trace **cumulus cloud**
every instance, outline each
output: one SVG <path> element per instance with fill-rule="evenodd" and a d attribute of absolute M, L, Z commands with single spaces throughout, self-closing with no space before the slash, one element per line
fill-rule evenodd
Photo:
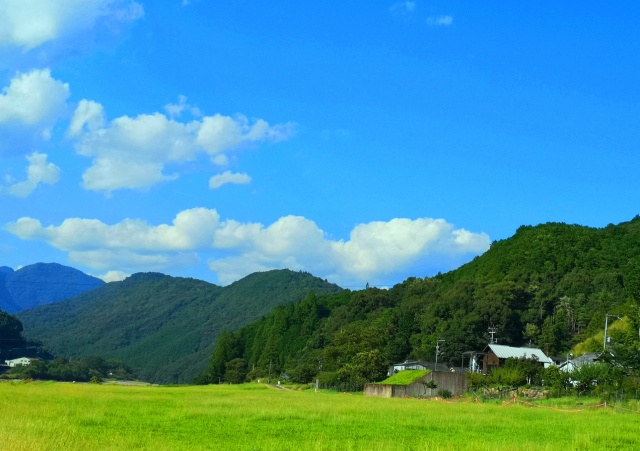
<path fill-rule="evenodd" d="M 101 270 L 162 270 L 198 264 L 202 255 L 208 256 L 208 267 L 216 273 L 220 283 L 229 283 L 252 272 L 278 268 L 305 270 L 338 283 L 347 284 L 370 282 L 389 283 L 388 277 L 405 277 L 438 265 L 444 260 L 460 263 L 471 256 L 480 254 L 489 248 L 489 236 L 460 229 L 442 219 L 420 218 L 415 220 L 400 218 L 357 225 L 351 232 L 348 240 L 333 240 L 311 220 L 297 216 L 285 216 L 268 226 L 258 223 L 243 223 L 232 220 L 221 221 L 217 211 L 201 208 L 195 208 L 178 213 L 171 224 L 151 225 L 141 220 L 127 219 L 115 225 L 107 225 L 98 220 L 74 218 L 67 219 L 57 226 L 44 226 L 36 219 L 25 217 L 6 225 L 5 229 L 23 239 L 42 240 L 61 250 L 69 252 L 70 261 Z"/>
<path fill-rule="evenodd" d="M 80 135 L 83 131 L 88 132 L 97 130 L 103 127 L 105 122 L 104 112 L 102 105 L 96 102 L 84 99 L 79 102 L 74 113 L 67 133 L 71 138 Z"/>
<path fill-rule="evenodd" d="M 17 127 L 32 132 L 36 131 L 43 138 L 49 138 L 51 126 L 59 119 L 66 109 L 66 101 L 70 94 L 68 85 L 51 77 L 49 68 L 15 75 L 8 86 L 3 88 L 0 97 L 0 125 L 1 129 Z"/>
<path fill-rule="evenodd" d="M 52 163 L 48 163 L 46 154 L 34 152 L 34 153 L 26 157 L 29 164 L 27 171 L 27 180 L 12 184 L 9 188 L 9 193 L 14 196 L 21 197 L 27 197 L 35 190 L 40 183 L 50 184 L 54 184 L 58 182 L 60 177 L 60 168 Z"/>
<path fill-rule="evenodd" d="M 52 77 L 48 68 L 24 73 L 17 73 L 7 86 L 3 87 L 0 91 L 0 157 L 13 157 L 30 154 L 50 140 L 53 128 L 60 119 L 67 113 L 67 100 L 70 94 L 68 85 Z M 28 183 L 16 187 L 14 194 L 24 196 L 28 195 Z M 30 176 L 37 176 L 36 166 L 28 170 Z M 47 173 L 53 175 L 54 169 L 50 166 Z M 52 180 L 49 176 L 40 181 Z"/>
<path fill-rule="evenodd" d="M 101 275 L 94 276 L 102 280 L 107 283 L 114 282 L 122 281 L 123 280 L 130 276 L 130 274 L 125 273 L 121 271 L 109 271 Z"/>
<path fill-rule="evenodd" d="M 165 173 L 166 165 L 196 160 L 201 155 L 208 156 L 213 164 L 226 164 L 230 152 L 265 142 L 276 142 L 288 139 L 293 133 L 293 125 L 289 123 L 272 126 L 262 119 L 251 121 L 243 115 L 232 117 L 218 114 L 184 122 L 157 112 L 152 114 L 142 114 L 135 117 L 123 116 L 105 124 L 103 108 L 95 102 L 84 100 L 78 105 L 67 134 L 76 139 L 75 148 L 79 154 L 93 158 L 92 164 L 83 175 L 83 185 L 86 189 L 108 192 L 123 189 L 137 189 L 146 188 L 163 181 L 173 180 L 178 177 L 177 173 Z M 168 107 L 174 115 L 180 113 L 180 105 Z"/>
<path fill-rule="evenodd" d="M 20 238 L 42 240 L 61 250 L 68 251 L 78 251 L 105 248 L 149 251 L 190 250 L 209 247 L 213 241 L 214 233 L 220 219 L 216 211 L 202 208 L 196 208 L 178 212 L 171 225 L 165 224 L 154 227 L 139 219 L 126 219 L 119 223 L 111 226 L 95 219 L 67 218 L 58 226 L 43 227 L 38 219 L 24 217 L 7 225 L 6 229 Z"/>
<path fill-rule="evenodd" d="M 452 25 L 453 21 L 453 17 L 449 15 L 441 15 L 439 16 L 431 16 L 426 19 L 426 21 L 427 25 L 432 26 L 448 26 Z"/>
<path fill-rule="evenodd" d="M 209 183 L 209 187 L 212 189 L 216 189 L 226 184 L 249 184 L 251 181 L 251 177 L 245 173 L 233 173 L 230 171 L 225 171 L 224 173 L 216 175 L 210 178 Z"/>
<path fill-rule="evenodd" d="M 73 38 L 79 33 L 95 27 L 99 22 L 113 29 L 121 24 L 135 21 L 143 15 L 143 8 L 139 3 L 129 0 L 0 0 L 0 47 L 16 47 L 26 51 L 40 46 L 48 42 L 64 38 Z"/>

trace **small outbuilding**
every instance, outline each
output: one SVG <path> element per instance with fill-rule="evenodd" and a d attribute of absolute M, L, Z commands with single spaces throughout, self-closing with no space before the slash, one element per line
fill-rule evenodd
<path fill-rule="evenodd" d="M 446 390 L 453 395 L 464 394 L 467 390 L 467 381 L 466 374 L 462 372 L 419 370 L 405 370 L 397 373 L 382 382 L 365 385 L 364 392 L 364 396 L 376 396 L 388 398 L 395 397 L 415 397 L 420 398 L 433 397 L 437 396 L 439 390 Z"/>

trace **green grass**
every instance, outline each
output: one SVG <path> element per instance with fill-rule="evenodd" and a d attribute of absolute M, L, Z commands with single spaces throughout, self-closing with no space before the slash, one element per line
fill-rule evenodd
<path fill-rule="evenodd" d="M 625 413 L 603 408 L 570 413 L 545 407 L 534 408 L 523 405 L 477 404 L 473 401 L 451 403 L 410 399 L 387 399 L 357 396 L 279 390 L 255 384 L 236 386 L 130 387 L 107 385 L 49 383 L 0 383 L 0 408 L 3 413 L 0 429 L 1 448 L 15 450 L 190 450 L 210 449 L 231 450 L 451 450 L 461 449 L 482 450 L 533 450 L 638 449 L 640 438 L 640 419 L 636 413 Z"/>
<path fill-rule="evenodd" d="M 404 385 L 408 385 L 423 377 L 431 371 L 429 370 L 405 370 L 397 373 L 393 375 L 378 384 Z"/>

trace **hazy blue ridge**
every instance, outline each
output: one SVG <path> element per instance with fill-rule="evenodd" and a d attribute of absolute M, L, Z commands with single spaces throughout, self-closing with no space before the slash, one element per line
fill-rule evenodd
<path fill-rule="evenodd" d="M 16 271 L 6 267 L 0 267 L 0 309 L 10 313 L 14 313 L 41 305 L 59 302 L 104 285 L 104 281 L 86 274 L 74 268 L 54 263 L 37 263 L 23 267 Z"/>

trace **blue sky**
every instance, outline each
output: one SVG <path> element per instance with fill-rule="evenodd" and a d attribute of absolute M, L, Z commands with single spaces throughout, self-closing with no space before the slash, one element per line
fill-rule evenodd
<path fill-rule="evenodd" d="M 93 0 L 0 0 L 0 264 L 15 268 L 40 261 L 56 261 L 114 281 L 137 271 L 156 271 L 228 284 L 254 271 L 282 268 L 306 271 L 346 287 L 390 286 L 410 276 L 424 277 L 452 269 L 487 250 L 491 241 L 511 237 L 519 226 L 555 221 L 599 227 L 632 219 L 640 210 L 637 205 L 640 132 L 640 45 L 639 10 L 635 2 L 458 2 L 454 1 L 294 2 L 249 2 Z"/>

